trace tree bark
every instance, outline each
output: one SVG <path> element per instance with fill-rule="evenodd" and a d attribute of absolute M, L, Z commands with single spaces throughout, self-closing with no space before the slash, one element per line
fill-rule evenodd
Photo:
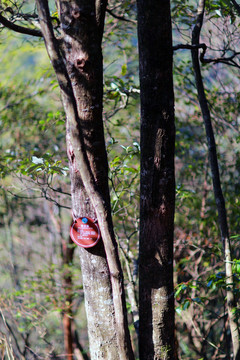
<path fill-rule="evenodd" d="M 63 34 L 61 51 L 52 29 L 48 7 L 46 0 L 37 0 L 41 28 L 48 53 L 57 76 L 60 87 L 67 120 L 67 148 L 70 166 L 73 218 L 87 216 L 98 220 L 103 241 L 90 250 L 80 249 L 80 255 L 88 325 L 91 359 L 116 359 L 126 360 L 134 358 L 128 329 L 122 271 L 117 251 L 117 244 L 114 236 L 111 215 L 107 173 L 108 169 L 104 138 L 102 116 L 102 62 L 101 43 L 104 20 L 106 1 L 76 1 L 68 2 L 59 0 L 58 9 Z"/>
<path fill-rule="evenodd" d="M 173 242 L 175 195 L 174 155 L 175 137 L 174 114 L 174 101 L 172 71 L 172 36 L 170 10 L 170 0 L 158 1 L 138 0 L 138 26 L 140 69 L 141 106 L 141 182 L 140 219 L 139 272 L 139 346 L 140 360 L 160 360 L 174 359 L 174 300 L 173 277 Z"/>
<path fill-rule="evenodd" d="M 225 201 L 222 191 L 218 163 L 217 153 L 215 140 L 208 103 L 206 98 L 200 66 L 198 50 L 192 50 L 192 58 L 198 96 L 200 106 L 204 122 L 207 137 L 209 160 L 211 170 L 214 193 L 218 214 L 218 219 L 223 247 L 225 265 L 227 293 L 227 304 L 230 328 L 232 339 L 234 360 L 240 360 L 240 345 L 239 341 L 240 335 L 238 323 L 236 316 L 234 314 L 234 308 L 236 308 L 236 303 L 234 293 L 234 287 L 231 256 L 231 246 L 229 237 L 229 233 Z M 197 19 L 192 34 L 192 45 L 198 45 L 203 21 L 205 5 L 205 0 L 200 0 L 199 2 Z"/>

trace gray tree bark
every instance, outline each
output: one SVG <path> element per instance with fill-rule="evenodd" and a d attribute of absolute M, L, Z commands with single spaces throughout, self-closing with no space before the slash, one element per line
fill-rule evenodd
<path fill-rule="evenodd" d="M 67 120 L 67 148 L 70 166 L 73 218 L 87 216 L 98 220 L 103 240 L 90 250 L 80 249 L 80 255 L 88 323 L 91 359 L 116 359 L 126 360 L 134 358 L 128 329 L 122 271 L 117 251 L 117 246 L 114 236 L 111 215 L 107 173 L 108 169 L 104 138 L 102 118 L 102 59 L 101 44 L 104 20 L 106 1 L 58 1 L 58 10 L 62 31 L 61 48 L 53 33 L 47 0 L 37 0 L 41 28 L 48 53 L 57 76 L 60 87 Z"/>

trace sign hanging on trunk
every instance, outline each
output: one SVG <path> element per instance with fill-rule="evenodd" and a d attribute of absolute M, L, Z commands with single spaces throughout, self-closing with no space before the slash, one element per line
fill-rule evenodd
<path fill-rule="evenodd" d="M 101 236 L 99 227 L 96 221 L 88 217 L 80 217 L 73 222 L 71 226 L 70 232 L 70 236 L 73 242 L 74 242 L 79 246 L 83 247 L 84 248 L 88 248 L 92 247 L 96 245 L 100 239 Z"/>

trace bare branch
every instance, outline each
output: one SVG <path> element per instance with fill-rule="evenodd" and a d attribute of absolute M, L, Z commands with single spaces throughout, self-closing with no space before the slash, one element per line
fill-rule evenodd
<path fill-rule="evenodd" d="M 119 20 L 132 23 L 135 24 L 137 24 L 137 21 L 125 18 L 124 16 L 120 16 L 115 14 L 111 9 L 107 8 L 106 11 L 113 17 Z"/>
<path fill-rule="evenodd" d="M 16 194 L 11 191 L 7 189 L 6 191 L 12 195 L 14 197 L 20 199 L 25 199 L 29 200 L 36 199 L 42 199 L 44 198 L 49 201 L 53 203 L 58 207 L 60 208 L 71 209 L 71 207 L 58 203 L 57 201 L 53 199 L 47 194 L 47 190 L 43 189 L 42 190 L 42 195 L 40 196 L 24 196 Z M 53 191 L 57 191 L 55 190 L 52 188 Z M 63 192 L 58 191 L 62 194 Z M 65 194 L 69 195 L 68 193 L 64 193 Z"/>
<path fill-rule="evenodd" d="M 2 309 L 0 309 L 0 315 L 5 326 L 9 333 L 13 338 L 15 342 L 17 350 L 22 357 L 23 353 L 20 348 L 19 344 L 15 335 L 14 332 L 9 324 L 6 320 L 4 315 Z"/>
<path fill-rule="evenodd" d="M 199 44 L 178 44 L 174 46 L 173 47 L 173 51 L 175 51 L 181 49 L 187 49 L 192 50 L 201 49 L 203 50 L 200 55 L 200 61 L 205 64 L 210 63 L 214 63 L 214 64 L 218 63 L 222 63 L 239 68 L 240 68 L 240 65 L 235 62 L 237 61 L 234 61 L 234 58 L 239 55 L 240 55 L 240 52 L 234 52 L 233 55 L 232 55 L 228 57 L 211 58 L 207 59 L 204 57 L 206 53 L 207 47 L 205 43 L 201 43 Z"/>
<path fill-rule="evenodd" d="M 234 61 L 234 58 L 239 55 L 240 55 L 240 52 L 233 52 L 235 53 L 231 56 L 227 57 L 223 57 L 208 59 L 204 58 L 205 52 L 204 50 L 200 55 L 200 61 L 205 64 L 210 63 L 214 63 L 214 64 L 218 63 L 222 63 L 239 68 L 240 68 L 240 65 L 235 62 L 237 61 Z"/>
<path fill-rule="evenodd" d="M 28 28 L 18 25 L 8 20 L 1 14 L 0 15 L 0 23 L 6 27 L 16 32 L 20 33 L 37 37 L 43 37 L 42 33 L 40 30 Z"/>
<path fill-rule="evenodd" d="M 127 285 L 127 289 L 128 297 L 130 302 L 133 319 L 134 326 L 137 333 L 139 336 L 139 312 L 136 295 L 135 284 L 132 273 L 131 272 L 130 266 L 129 262 L 130 263 L 129 259 L 119 241 L 119 244 L 122 254 L 124 258 L 126 268 L 128 276 L 129 281 Z"/>
<path fill-rule="evenodd" d="M 173 46 L 173 51 L 175 51 L 179 49 L 187 49 L 191 50 L 196 49 L 202 49 L 206 51 L 207 47 L 206 44 L 202 43 L 200 44 L 180 44 Z"/>
<path fill-rule="evenodd" d="M 76 327 L 74 322 L 73 326 L 74 324 L 74 355 L 76 356 L 77 360 L 90 360 L 87 354 L 84 350 L 84 349 L 81 344 L 79 340 L 78 331 L 77 333 Z"/>

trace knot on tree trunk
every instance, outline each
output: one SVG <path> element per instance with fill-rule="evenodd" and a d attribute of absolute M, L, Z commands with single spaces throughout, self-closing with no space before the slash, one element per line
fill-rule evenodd
<path fill-rule="evenodd" d="M 75 19 L 79 19 L 81 15 L 80 10 L 81 9 L 75 8 L 77 9 L 73 9 L 71 13 L 73 18 Z"/>
<path fill-rule="evenodd" d="M 80 57 L 75 60 L 75 66 L 78 70 L 83 71 L 87 71 L 88 67 L 89 69 L 90 63 L 89 61 L 88 58 Z"/>

